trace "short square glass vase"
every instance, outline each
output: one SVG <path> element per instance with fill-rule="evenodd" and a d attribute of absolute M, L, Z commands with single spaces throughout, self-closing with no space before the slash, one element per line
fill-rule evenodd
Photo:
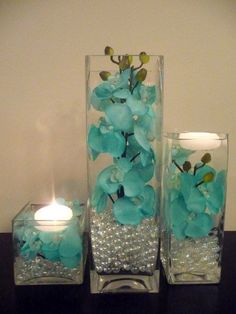
<path fill-rule="evenodd" d="M 31 285 L 64 284 L 81 284 L 83 281 L 87 249 L 87 239 L 85 229 L 86 216 L 84 208 L 80 205 L 78 201 L 69 201 L 62 204 L 55 203 L 51 204 L 40 204 L 30 203 L 26 204 L 13 220 L 12 224 L 14 255 L 14 279 L 16 285 Z"/>
<path fill-rule="evenodd" d="M 225 134 L 201 132 L 185 132 L 183 133 L 173 133 L 165 134 L 164 141 L 163 178 L 162 207 L 161 258 L 167 280 L 171 284 L 208 284 L 219 283 L 221 278 L 221 262 L 223 245 L 227 171 L 228 151 L 228 136 Z"/>

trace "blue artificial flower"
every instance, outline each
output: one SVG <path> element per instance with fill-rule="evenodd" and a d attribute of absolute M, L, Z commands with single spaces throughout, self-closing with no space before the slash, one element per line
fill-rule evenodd
<path fill-rule="evenodd" d="M 142 213 L 141 212 L 134 202 L 129 198 L 125 196 L 126 197 L 118 198 L 113 205 L 112 211 L 115 218 L 119 223 L 123 224 L 138 225 L 142 221 L 143 217 Z"/>
<path fill-rule="evenodd" d="M 206 207 L 206 201 L 204 196 L 195 185 L 198 183 L 198 179 L 194 175 L 187 173 L 180 173 L 180 190 L 182 194 L 186 204 L 186 208 L 191 212 L 199 213 L 204 212 L 204 211 Z"/>
<path fill-rule="evenodd" d="M 107 193 L 104 192 L 101 187 L 100 187 L 96 185 L 94 190 L 92 194 L 91 203 L 92 207 L 95 208 L 97 213 L 101 213 L 106 207 L 107 206 L 107 202 L 108 198 Z"/>
<path fill-rule="evenodd" d="M 174 235 L 178 239 L 184 239 L 186 236 L 195 238 L 207 236 L 214 224 L 212 215 L 217 214 L 220 212 L 224 204 L 225 192 L 225 171 L 221 171 L 217 174 L 213 168 L 207 165 L 202 166 L 199 162 L 196 167 L 201 167 L 193 173 L 194 174 L 185 172 L 177 174 L 180 179 L 180 185 L 177 191 L 176 189 L 169 190 L 170 213 Z M 209 172 L 213 173 L 215 176 L 214 180 L 204 184 L 203 177 Z"/>
<path fill-rule="evenodd" d="M 104 130 L 103 132 L 104 126 L 102 125 L 98 128 L 94 125 L 93 124 L 90 128 L 88 135 L 88 146 L 90 150 L 90 152 L 93 158 L 94 161 L 100 153 L 107 153 L 111 155 L 113 157 L 117 157 L 121 156 L 125 149 L 125 141 L 124 137 L 120 134 L 120 132 L 115 131 L 112 129 L 108 129 L 105 134 Z"/>
<path fill-rule="evenodd" d="M 187 208 L 184 200 L 181 196 L 177 198 L 171 203 L 170 212 L 172 224 L 174 236 L 178 239 L 184 239 L 187 235 L 188 237 L 197 238 L 207 236 L 213 226 L 213 220 L 210 215 L 206 213 L 202 213 L 190 212 Z"/>
<path fill-rule="evenodd" d="M 120 182 L 122 182 L 123 178 L 123 174 L 115 165 L 111 165 L 101 171 L 97 177 L 97 181 L 96 186 L 101 188 L 105 193 L 111 194 L 116 193 L 120 186 Z"/>
<path fill-rule="evenodd" d="M 156 117 L 155 113 L 152 108 L 152 107 L 149 106 L 147 113 L 146 113 L 143 115 L 138 117 L 138 118 L 135 122 L 135 127 L 139 128 L 138 129 L 138 130 L 142 130 L 142 133 L 146 141 L 149 143 L 149 141 L 153 141 L 155 139 L 156 135 Z M 140 145 L 147 150 L 149 149 L 145 148 L 135 135 L 136 138 Z"/>
<path fill-rule="evenodd" d="M 96 96 L 99 100 L 105 100 L 110 99 L 112 98 L 112 94 L 114 90 L 114 87 L 107 81 L 106 81 L 97 86 L 94 90 L 94 92 Z"/>
<path fill-rule="evenodd" d="M 79 234 L 77 224 L 70 224 L 72 225 L 68 226 L 63 235 L 63 239 L 61 241 L 59 245 L 59 253 L 61 261 L 65 266 L 69 268 L 73 268 L 79 265 L 81 260 L 83 251 L 82 240 Z"/>
<path fill-rule="evenodd" d="M 134 127 L 134 134 L 135 138 L 140 145 L 143 149 L 149 152 L 151 148 L 151 147 L 146 135 L 145 129 L 137 124 L 135 124 Z"/>
<path fill-rule="evenodd" d="M 139 173 L 135 168 L 133 168 L 124 175 L 124 180 L 123 178 L 122 184 L 124 188 L 125 195 L 129 197 L 133 197 L 137 196 L 142 193 L 144 188 L 145 182 Z"/>
<path fill-rule="evenodd" d="M 133 115 L 138 115 L 142 116 L 143 115 L 148 111 L 148 107 L 142 100 L 138 99 L 132 94 L 130 94 L 127 98 L 126 103 L 130 109 Z"/>
<path fill-rule="evenodd" d="M 143 190 L 138 196 L 134 197 L 129 197 L 125 196 L 117 199 L 114 203 L 112 208 L 115 219 L 121 224 L 139 225 L 144 218 L 148 218 L 153 216 L 155 212 L 155 194 L 154 190 L 150 185 L 146 185 Z"/>
<path fill-rule="evenodd" d="M 155 200 L 156 202 L 155 192 L 152 186 L 148 185 L 147 184 L 144 188 L 143 192 L 140 196 L 140 197 L 142 200 L 139 206 L 139 210 L 140 209 L 143 216 L 147 218 L 152 217 L 155 213 Z"/>
<path fill-rule="evenodd" d="M 140 87 L 139 91 L 142 102 L 148 105 L 151 105 L 156 102 L 157 98 L 157 93 L 155 85 L 151 86 L 147 86 L 142 84 Z"/>
<path fill-rule="evenodd" d="M 141 163 L 144 167 L 155 161 L 155 156 L 153 151 L 151 147 L 148 151 L 143 148 L 137 141 L 135 137 L 136 136 L 129 136 L 128 141 L 128 143 L 126 153 L 127 157 L 131 160 L 134 156 L 136 156 L 135 161 L 136 162 L 141 162 Z M 138 154 L 140 155 L 137 156 L 137 153 Z"/>
<path fill-rule="evenodd" d="M 102 99 L 98 97 L 95 90 L 93 91 L 92 92 L 90 98 L 90 102 L 94 108 L 95 109 L 99 111 L 105 111 L 105 110 L 108 106 L 112 104 L 112 100 L 111 98 L 105 99 L 107 98 L 103 99 L 102 97 Z"/>
<path fill-rule="evenodd" d="M 118 103 L 114 103 L 114 104 L 106 108 L 105 112 L 107 121 L 114 127 L 114 130 L 118 130 L 126 132 L 131 131 L 133 127 L 133 120 L 132 113 L 129 107 L 125 104 Z"/>
<path fill-rule="evenodd" d="M 172 160 L 174 160 L 180 165 L 182 165 L 187 159 L 188 161 L 189 156 L 195 152 L 195 151 L 182 148 L 180 145 L 177 145 L 173 147 L 171 152 L 172 156 Z M 175 166 L 174 165 L 174 169 L 177 170 Z"/>
<path fill-rule="evenodd" d="M 226 172 L 227 171 L 223 170 L 221 171 L 215 175 L 215 179 L 211 182 L 202 184 L 199 188 L 202 192 L 206 200 L 206 205 L 208 209 L 212 214 L 216 214 L 220 213 L 225 203 L 226 182 Z"/>

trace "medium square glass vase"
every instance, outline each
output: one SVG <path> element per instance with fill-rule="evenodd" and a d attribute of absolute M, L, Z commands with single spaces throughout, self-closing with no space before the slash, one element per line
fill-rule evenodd
<path fill-rule="evenodd" d="M 91 277 L 91 293 L 144 292 L 154 293 L 159 291 L 159 240 L 160 220 L 159 216 L 160 172 L 162 117 L 163 81 L 163 56 L 150 56 L 149 62 L 141 65 L 139 56 L 126 56 L 86 56 L 87 107 L 87 132 L 89 199 L 88 204 L 90 215 L 90 235 L 92 256 L 90 276 Z"/>
<path fill-rule="evenodd" d="M 51 220 L 48 211 L 49 204 L 43 204 L 27 203 L 12 221 L 13 244 L 14 250 L 14 279 L 16 285 L 31 285 L 66 284 L 82 284 L 84 275 L 84 269 L 87 253 L 87 236 L 85 230 L 86 214 L 84 208 L 76 201 L 71 201 L 61 206 L 68 211 L 74 214 L 69 220 L 63 220 L 63 216 L 58 220 Z M 46 219 L 39 218 L 40 214 L 45 216 L 45 210 L 46 209 Z M 56 210 L 60 209 L 57 203 Z M 36 220 L 37 212 L 39 215 Z"/>
<path fill-rule="evenodd" d="M 223 244 L 226 188 L 228 153 L 228 138 L 227 134 L 200 132 L 186 132 L 182 133 L 171 133 L 165 134 L 164 139 L 163 177 L 162 208 L 161 259 L 165 272 L 168 283 L 173 284 L 211 284 L 220 282 L 221 274 L 221 263 Z"/>

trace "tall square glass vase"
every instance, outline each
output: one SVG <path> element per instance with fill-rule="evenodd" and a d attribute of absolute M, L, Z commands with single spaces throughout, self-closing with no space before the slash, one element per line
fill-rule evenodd
<path fill-rule="evenodd" d="M 88 167 L 90 226 L 92 257 L 90 276 L 92 293 L 134 292 L 159 292 L 159 232 L 160 228 L 159 217 L 160 163 L 161 149 L 162 113 L 162 100 L 163 56 L 147 56 L 144 52 L 137 56 L 86 56 L 87 98 L 87 127 Z"/>
<path fill-rule="evenodd" d="M 183 133 L 171 133 L 164 136 L 163 184 L 162 203 L 161 259 L 167 279 L 170 284 L 206 284 L 219 283 L 221 276 L 221 260 L 223 244 L 224 221 L 226 188 L 227 165 L 228 155 L 228 139 L 226 134 L 199 132 Z"/>

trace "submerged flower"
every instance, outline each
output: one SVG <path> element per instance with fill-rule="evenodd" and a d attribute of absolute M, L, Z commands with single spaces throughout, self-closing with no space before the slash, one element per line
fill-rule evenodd
<path fill-rule="evenodd" d="M 132 130 L 133 124 L 133 120 L 132 113 L 130 109 L 126 104 L 114 103 L 114 104 L 106 108 L 105 114 L 108 121 L 114 128 L 114 130 L 118 130 L 127 132 L 128 131 Z"/>
<path fill-rule="evenodd" d="M 155 193 L 153 188 L 149 185 L 144 187 L 143 192 L 136 197 L 129 197 L 125 196 L 121 198 L 119 198 L 114 202 L 112 210 L 115 218 L 119 223 L 123 224 L 138 225 L 145 218 L 152 217 L 155 213 Z"/>
<path fill-rule="evenodd" d="M 121 156 L 125 148 L 125 141 L 124 137 L 120 134 L 120 132 L 115 131 L 112 129 L 109 130 L 105 133 L 102 132 L 102 126 L 98 127 L 98 128 L 94 125 L 93 124 L 90 128 L 88 135 L 88 146 L 90 150 L 90 152 L 94 160 L 95 160 L 100 153 L 109 153 L 112 157 L 117 157 Z"/>
<path fill-rule="evenodd" d="M 170 216 L 174 234 L 177 239 L 182 239 L 186 237 L 190 237 L 195 238 L 207 236 L 214 224 L 213 215 L 220 212 L 224 203 L 225 191 L 225 171 L 222 171 L 217 174 L 213 168 L 209 166 L 198 164 L 198 170 L 194 174 L 185 172 L 181 172 L 178 176 L 180 181 L 179 189 L 171 189 L 169 193 L 170 197 Z M 202 180 L 211 173 L 211 180 Z"/>
<path fill-rule="evenodd" d="M 209 232 L 213 226 L 213 220 L 210 215 L 203 212 L 199 213 L 189 211 L 186 206 L 184 199 L 180 196 L 180 197 L 174 200 L 171 205 L 170 209 L 170 213 L 173 226 L 173 230 L 174 234 L 177 239 L 184 239 L 186 236 L 194 238 L 202 237 L 207 236 Z"/>

